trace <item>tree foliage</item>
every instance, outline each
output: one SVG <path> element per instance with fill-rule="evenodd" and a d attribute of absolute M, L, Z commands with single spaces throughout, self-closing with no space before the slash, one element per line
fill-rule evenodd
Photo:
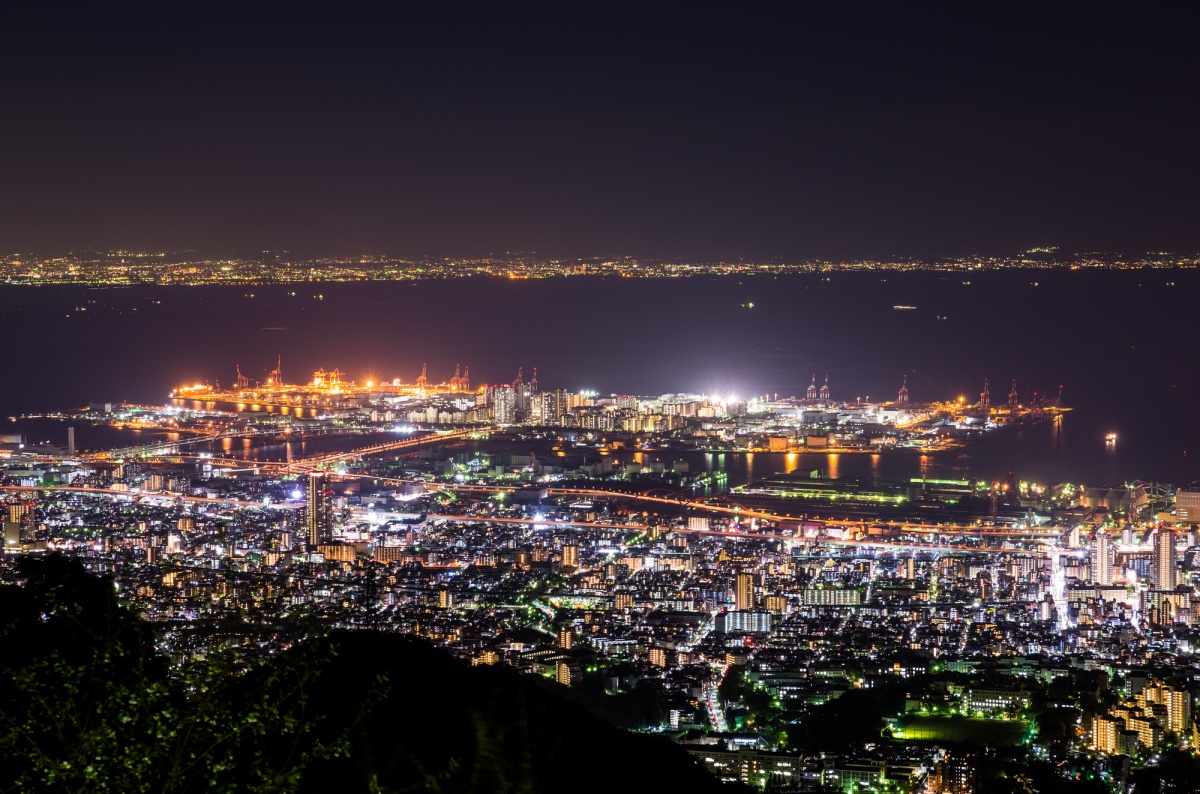
<path fill-rule="evenodd" d="M 232 656 L 219 655 L 185 671 L 173 670 L 166 658 L 156 651 L 152 628 L 117 603 L 111 580 L 89 576 L 78 563 L 55 557 L 22 560 L 19 570 L 25 586 L 0 588 L 0 644 L 7 650 L 0 658 L 0 752 L 5 790 L 103 792 L 284 791 L 293 789 L 307 766 L 315 761 L 346 754 L 345 737 L 322 731 L 321 719 L 308 707 L 314 671 L 333 650 L 313 643 L 295 654 L 247 669 L 238 669 Z"/>

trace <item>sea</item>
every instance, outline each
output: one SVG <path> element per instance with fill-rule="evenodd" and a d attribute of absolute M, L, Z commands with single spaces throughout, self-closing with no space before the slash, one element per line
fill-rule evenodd
<path fill-rule="evenodd" d="M 262 377 L 280 361 L 285 380 L 304 381 L 317 369 L 339 369 L 354 379 L 414 381 L 424 365 L 432 382 L 450 379 L 457 365 L 468 366 L 473 387 L 536 375 L 541 387 L 641 395 L 685 392 L 740 397 L 801 395 L 814 378 L 840 400 L 893 400 L 905 376 L 913 402 L 952 399 L 977 400 L 987 380 L 993 402 L 1003 403 L 1014 385 L 1022 402 L 1048 395 L 1073 408 L 1062 420 L 997 431 L 963 448 L 922 457 L 909 452 L 827 455 L 774 453 L 695 455 L 691 467 L 725 469 L 731 485 L 778 471 L 815 470 L 830 476 L 976 478 L 1115 485 L 1136 480 L 1184 485 L 1200 480 L 1200 357 L 1195 312 L 1200 276 L 1195 270 L 860 271 L 804 274 L 641 278 L 579 276 L 532 280 L 482 277 L 414 282 L 310 282 L 270 286 L 130 287 L 0 286 L 0 338 L 5 339 L 5 388 L 0 389 L 0 431 L 65 444 L 67 422 L 20 417 L 106 402 L 164 405 L 172 387 L 194 383 L 233 384 L 238 366 L 249 377 Z M 75 424 L 80 449 L 141 443 L 154 434 Z"/>

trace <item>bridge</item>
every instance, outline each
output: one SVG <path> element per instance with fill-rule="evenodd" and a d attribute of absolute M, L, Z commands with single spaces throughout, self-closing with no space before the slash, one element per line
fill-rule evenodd
<path fill-rule="evenodd" d="M 311 468 L 328 465 L 347 459 L 418 447 L 436 443 L 461 439 L 481 434 L 486 434 L 491 431 L 473 429 L 464 429 L 440 433 L 436 431 L 432 434 L 369 446 L 342 453 L 308 457 L 295 462 L 302 467 Z"/>
<path fill-rule="evenodd" d="M 281 474 L 301 473 L 349 459 L 426 446 L 477 435 L 479 430 L 459 430 L 441 433 L 436 432 L 420 436 L 354 449 L 347 452 L 311 456 L 290 462 L 276 461 L 262 461 L 246 458 L 233 458 L 211 455 L 167 453 L 139 458 L 140 462 L 173 464 L 200 463 L 227 469 L 256 470 Z M 252 436 L 262 434 L 257 431 L 238 434 L 221 434 L 190 442 Z M 168 449 L 180 445 L 172 442 L 165 445 L 156 445 L 155 449 Z M 348 474 L 347 477 L 370 477 L 371 475 L 360 475 Z"/>

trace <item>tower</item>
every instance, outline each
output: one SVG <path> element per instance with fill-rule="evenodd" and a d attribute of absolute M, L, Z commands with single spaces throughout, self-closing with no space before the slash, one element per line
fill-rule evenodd
<path fill-rule="evenodd" d="M 735 596 L 735 609 L 739 611 L 754 609 L 754 575 L 750 573 L 738 573 L 736 577 Z"/>
<path fill-rule="evenodd" d="M 538 385 L 537 372 L 537 367 L 534 367 L 533 372 L 533 376 L 530 383 L 530 387 L 531 391 L 536 393 L 539 389 Z"/>
<path fill-rule="evenodd" d="M 1154 546 L 1152 576 L 1152 586 L 1158 590 L 1174 590 L 1177 585 L 1176 560 L 1176 533 L 1173 529 L 1159 528 L 1156 533 L 1154 539 Z"/>
<path fill-rule="evenodd" d="M 425 389 L 427 382 L 427 365 L 423 363 L 421 372 L 416 382 L 417 388 L 423 392 Z"/>
<path fill-rule="evenodd" d="M 329 543 L 332 539 L 333 520 L 332 491 L 326 473 L 313 471 L 308 474 L 306 501 L 306 531 L 307 543 L 310 549 L 320 545 Z"/>
<path fill-rule="evenodd" d="M 469 365 L 464 368 L 463 376 L 460 380 L 460 391 L 470 391 L 469 372 Z"/>
<path fill-rule="evenodd" d="M 236 374 L 236 387 L 238 391 L 245 391 L 249 385 L 249 380 L 240 372 L 240 365 L 235 364 Z"/>
<path fill-rule="evenodd" d="M 815 382 L 815 372 L 812 376 L 812 380 L 810 385 L 806 391 L 806 399 L 811 400 L 817 399 L 818 391 Z"/>
<path fill-rule="evenodd" d="M 1014 380 L 1013 378 L 1011 390 L 1008 396 L 1008 405 L 1011 409 L 1017 407 L 1018 403 L 1018 395 L 1015 378 Z"/>
<path fill-rule="evenodd" d="M 1112 561 L 1112 552 L 1111 539 L 1107 532 L 1101 530 L 1096 533 L 1091 552 L 1091 578 L 1095 584 L 1107 586 L 1113 584 Z"/>
<path fill-rule="evenodd" d="M 909 393 L 907 387 L 907 377 L 906 373 L 903 377 L 902 385 L 898 393 L 898 397 L 897 402 L 902 405 L 907 405 L 909 400 Z"/>
<path fill-rule="evenodd" d="M 990 398 L 989 381 L 985 378 L 983 390 L 980 395 L 979 406 L 985 410 L 990 409 Z"/>
<path fill-rule="evenodd" d="M 824 382 L 819 393 L 819 399 L 823 401 L 828 401 L 830 398 L 830 392 L 828 378 L 828 374 L 826 372 Z"/>

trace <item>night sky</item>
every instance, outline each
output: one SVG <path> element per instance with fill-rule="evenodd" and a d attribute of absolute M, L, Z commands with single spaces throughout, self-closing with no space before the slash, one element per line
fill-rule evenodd
<path fill-rule="evenodd" d="M 59 252 L 85 247 L 184 250 L 220 256 L 286 250 L 308 255 L 378 252 L 404 256 L 466 256 L 521 251 L 561 257 L 622 254 L 710 259 L 730 257 L 804 259 L 1011 253 L 1047 243 L 1075 251 L 1200 251 L 1197 28 L 1185 10 L 1027 4 L 897 7 L 882 4 L 694 5 L 561 4 L 560 10 L 461 5 L 407 11 L 278 5 L 270 10 L 203 4 L 160 4 L 133 11 L 27 3 L 0 14 L 6 40 L 0 57 L 1 251 Z"/>

